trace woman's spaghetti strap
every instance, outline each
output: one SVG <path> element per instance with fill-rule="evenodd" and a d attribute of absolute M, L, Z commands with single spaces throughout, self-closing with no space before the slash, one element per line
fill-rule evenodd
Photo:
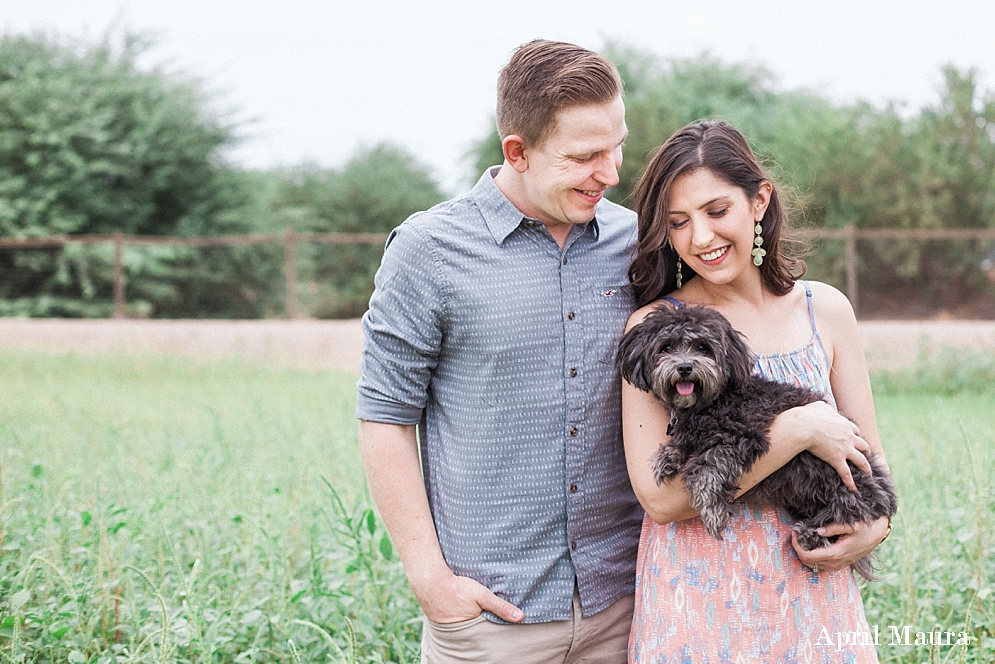
<path fill-rule="evenodd" d="M 801 282 L 806 292 L 808 309 L 812 331 L 814 335 L 818 335 L 814 313 L 812 292 L 807 281 L 803 281 Z"/>

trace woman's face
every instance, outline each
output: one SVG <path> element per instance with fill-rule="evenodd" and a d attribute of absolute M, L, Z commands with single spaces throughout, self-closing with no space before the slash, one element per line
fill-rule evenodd
<path fill-rule="evenodd" d="M 751 201 L 743 189 L 720 178 L 707 168 L 700 168 L 677 178 L 671 188 L 668 210 L 670 241 L 682 260 L 702 278 L 714 284 L 730 283 L 748 270 L 756 271 L 752 255 L 755 235 L 754 226 L 763 216 L 770 199 L 771 187 L 769 182 L 762 182 L 756 197 Z"/>

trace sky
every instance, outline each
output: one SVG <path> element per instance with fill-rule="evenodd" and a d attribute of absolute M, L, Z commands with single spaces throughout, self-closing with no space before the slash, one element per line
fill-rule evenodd
<path fill-rule="evenodd" d="M 225 157 L 245 169 L 285 167 L 306 163 L 338 168 L 360 149 L 386 140 L 404 147 L 427 165 L 444 188 L 453 193 L 475 180 L 465 153 L 492 128 L 496 77 L 516 46 L 537 37 L 570 41 L 598 51 L 610 40 L 666 57 L 692 57 L 706 51 L 728 63 L 761 64 L 773 72 L 781 89 L 808 88 L 844 104 L 861 98 L 879 106 L 896 100 L 910 113 L 937 100 L 943 64 L 977 68 L 982 86 L 995 91 L 995 3 L 990 0 L 929 1 L 841 0 L 618 0 L 614 3 L 573 0 L 432 1 L 244 0 L 0 0 L 0 30 L 6 33 L 44 32 L 91 40 L 128 31 L 149 33 L 158 41 L 144 61 L 179 75 L 201 78 L 215 108 L 239 123 L 240 141 Z"/>

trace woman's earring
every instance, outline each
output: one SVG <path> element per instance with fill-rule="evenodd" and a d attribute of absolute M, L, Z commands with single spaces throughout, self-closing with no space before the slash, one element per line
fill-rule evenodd
<path fill-rule="evenodd" d="M 683 280 L 682 269 L 682 261 L 679 255 L 677 261 L 676 284 L 676 288 L 681 290 Z"/>
<path fill-rule="evenodd" d="M 766 251 L 762 248 L 763 242 L 762 232 L 763 230 L 760 221 L 757 221 L 755 228 L 755 238 L 754 242 L 755 246 L 752 251 L 753 259 L 754 264 L 758 267 L 762 265 L 764 256 L 766 255 Z"/>

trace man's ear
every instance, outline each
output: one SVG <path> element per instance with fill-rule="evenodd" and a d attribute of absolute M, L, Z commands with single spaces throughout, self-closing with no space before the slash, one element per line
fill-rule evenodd
<path fill-rule="evenodd" d="M 520 173 L 524 173 L 528 168 L 528 162 L 524 139 L 518 135 L 512 134 L 505 137 L 502 141 L 502 148 L 505 160 L 513 169 Z"/>

